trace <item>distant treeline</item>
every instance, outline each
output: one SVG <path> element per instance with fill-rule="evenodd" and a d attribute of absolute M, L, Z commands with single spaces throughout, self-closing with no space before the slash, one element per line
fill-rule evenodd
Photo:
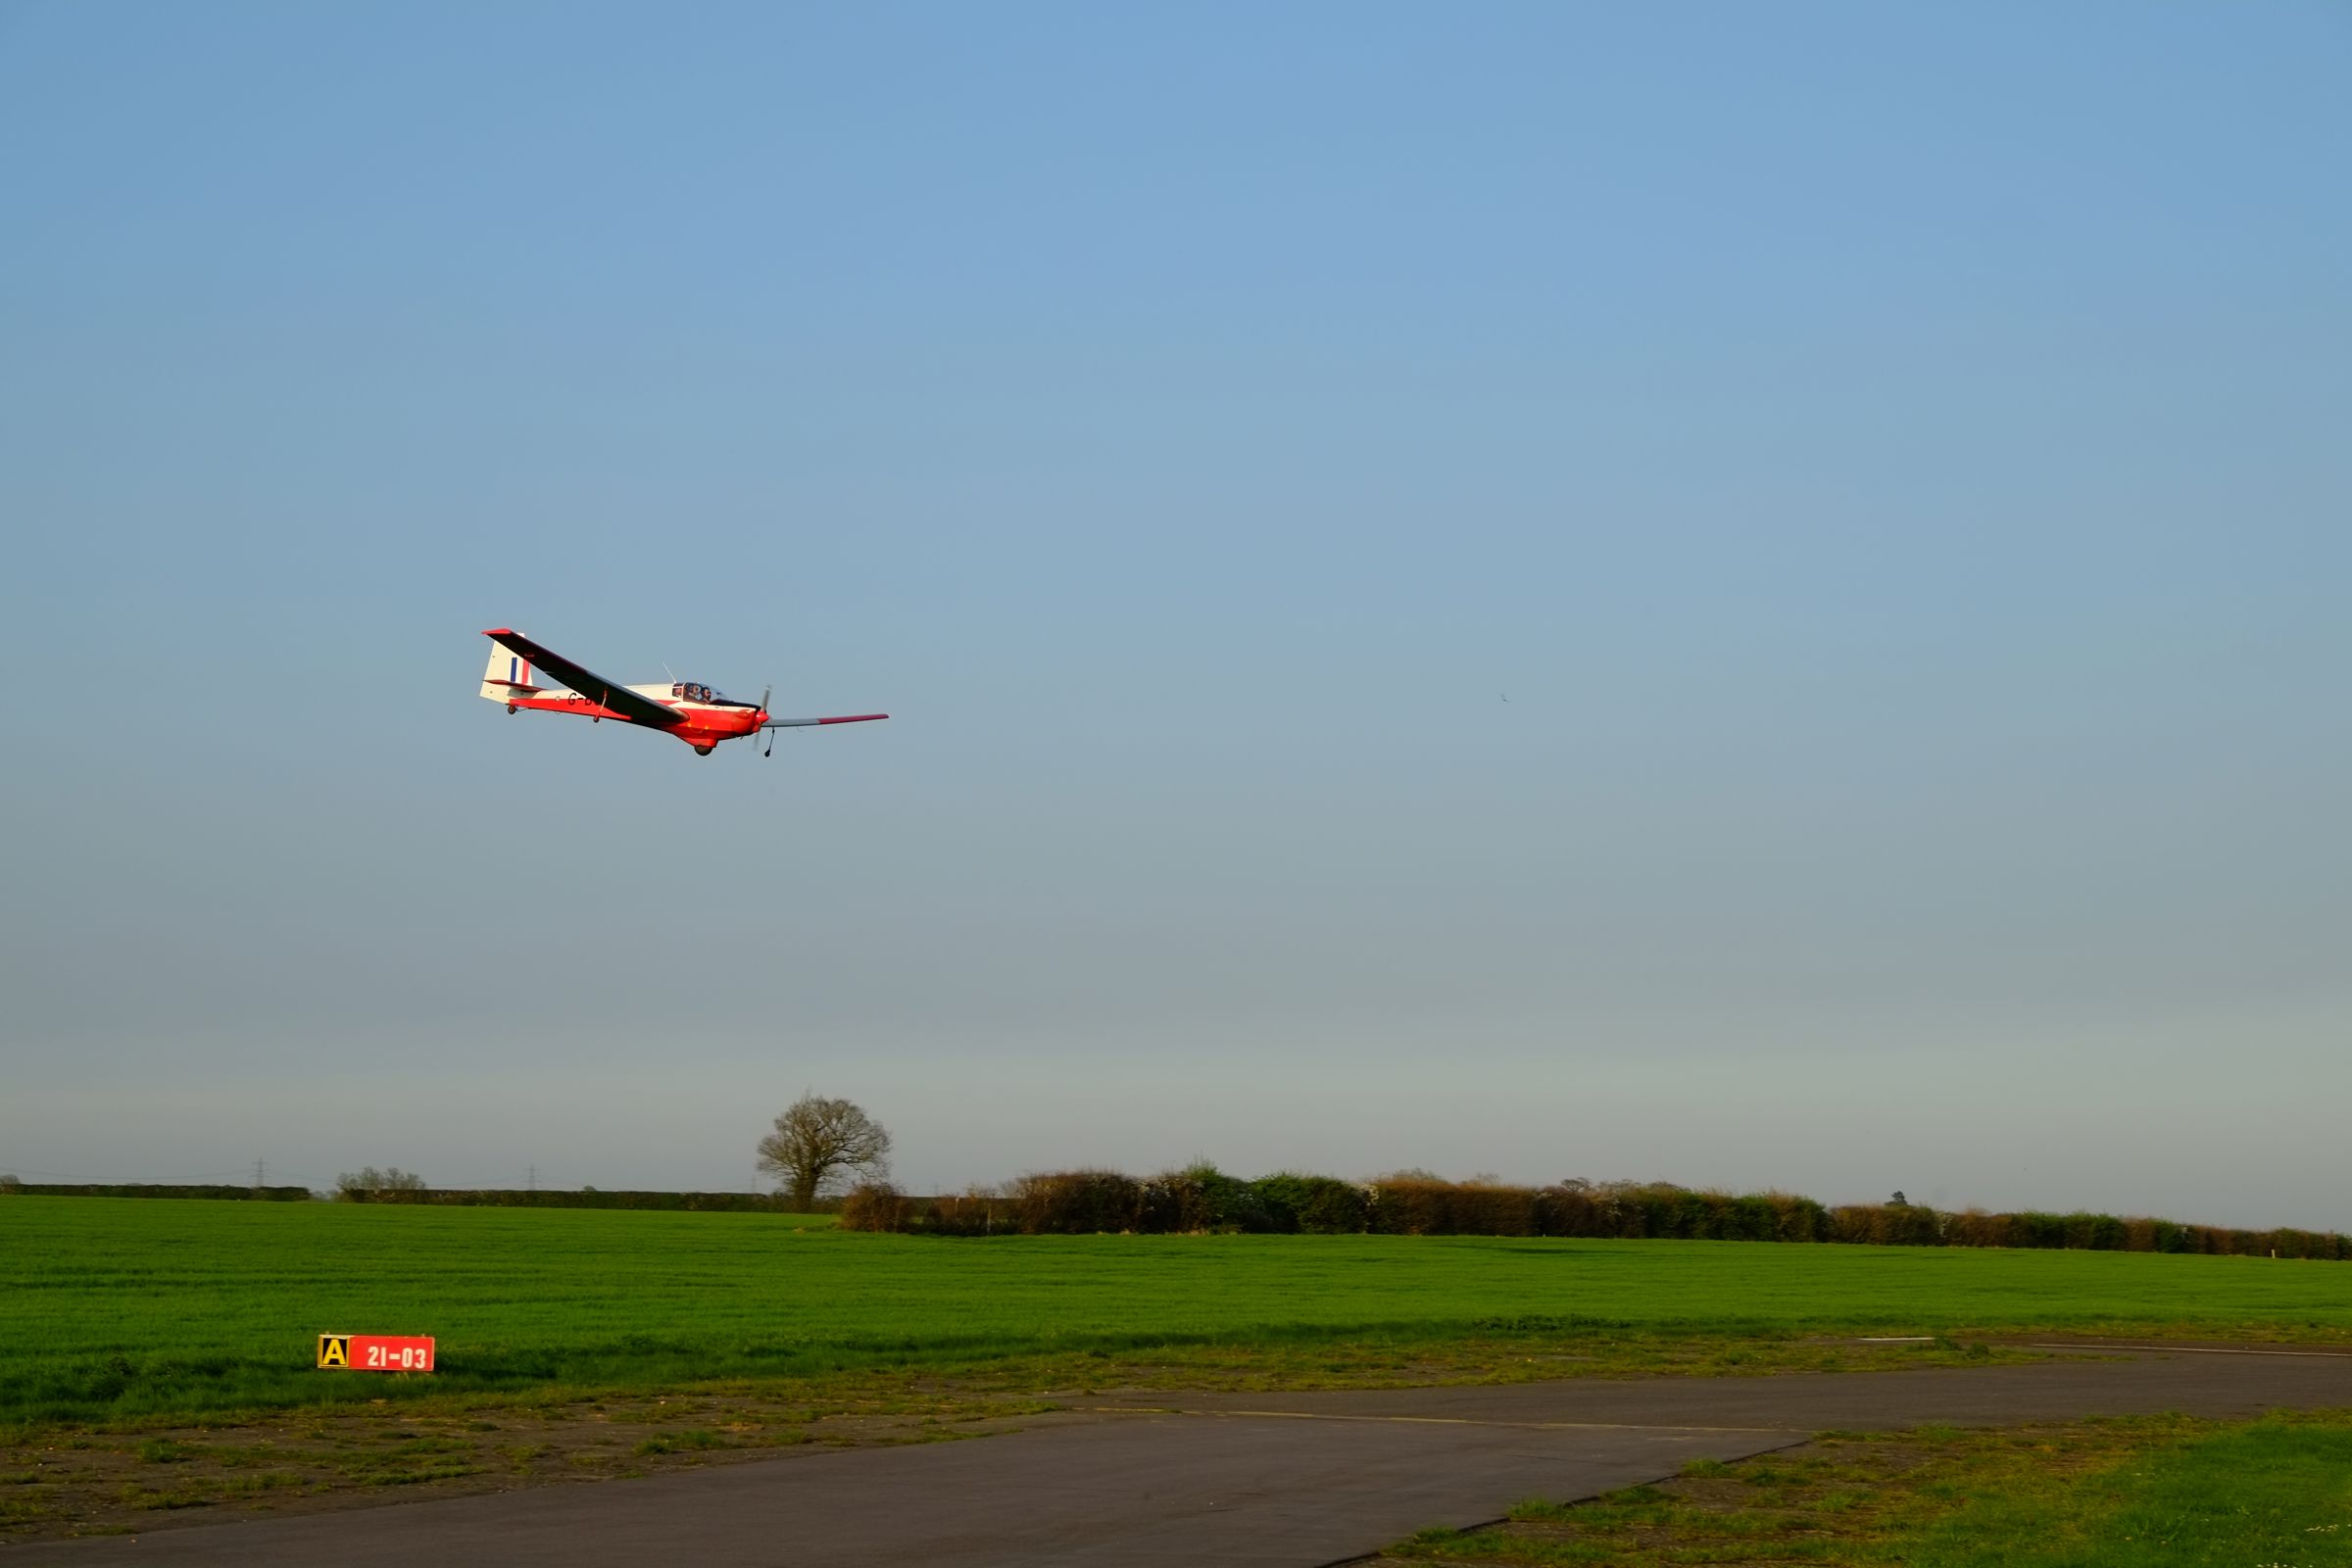
<path fill-rule="evenodd" d="M 331 1195 L 338 1201 L 416 1205 L 774 1212 L 795 1212 L 784 1196 L 749 1193 L 570 1190 L 432 1189 L 419 1186 L 366 1186 L 347 1183 Z M 254 1200 L 301 1202 L 325 1196 L 303 1187 L 265 1187 L 189 1184 L 34 1184 L 0 1175 L 0 1194 L 162 1199 Z M 827 1213 L 841 1206 L 839 1199 L 820 1199 L 814 1211 Z"/>
<path fill-rule="evenodd" d="M 956 1236 L 1125 1233 L 1360 1234 L 1711 1240 L 2112 1250 L 2352 1260 L 2352 1238 L 2292 1229 L 2243 1230 L 2095 1213 L 1948 1211 L 1905 1202 L 1829 1206 L 1801 1196 L 1774 1192 L 1737 1195 L 1661 1183 L 1562 1183 L 1541 1188 L 1448 1181 L 1414 1173 L 1362 1182 L 1287 1172 L 1248 1181 L 1201 1165 L 1146 1179 L 1101 1170 L 1035 1173 L 999 1188 L 912 1198 L 884 1182 L 861 1185 L 843 1200 L 818 1200 L 817 1211 L 839 1210 L 845 1229 Z M 342 1201 L 426 1205 L 760 1212 L 793 1212 L 784 1196 L 750 1193 L 414 1188 L 343 1188 Z M 296 1201 L 318 1197 L 306 1188 L 189 1184 L 34 1184 L 0 1175 L 0 1194 Z"/>
<path fill-rule="evenodd" d="M 1908 1203 L 1827 1206 L 1810 1198 L 1774 1192 L 1735 1195 L 1657 1183 L 1563 1183 L 1544 1188 L 1448 1182 L 1416 1174 L 1365 1182 L 1285 1173 L 1248 1181 L 1202 1166 L 1145 1179 L 1102 1169 L 1030 1174 L 1001 1188 L 934 1198 L 908 1198 L 886 1184 L 867 1184 L 851 1193 L 841 1210 L 844 1228 L 942 1235 L 1241 1232 L 1710 1240 L 2154 1251 L 2336 1259 L 2352 1259 L 2352 1239 L 2290 1229 L 2249 1231 L 2098 1214 L 1951 1212 Z"/>
<path fill-rule="evenodd" d="M 308 1188 L 296 1186 L 256 1187 L 249 1185 L 157 1184 L 42 1184 L 22 1182 L 0 1176 L 0 1194 L 162 1199 L 243 1200 L 278 1201 L 307 1201 L 314 1196 Z"/>
<path fill-rule="evenodd" d="M 567 1208 L 785 1212 L 793 1211 L 784 1197 L 752 1193 L 569 1190 L 430 1189 L 383 1189 L 346 1188 L 336 1195 L 342 1201 L 439 1206 L 505 1206 Z M 833 1206 L 820 1200 L 819 1210 Z"/>

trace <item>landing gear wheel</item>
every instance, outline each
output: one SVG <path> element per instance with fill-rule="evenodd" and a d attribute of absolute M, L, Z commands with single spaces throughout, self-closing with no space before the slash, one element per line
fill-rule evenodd
<path fill-rule="evenodd" d="M 511 716 L 518 712 L 518 706 L 511 703 L 507 705 L 506 710 Z"/>
<path fill-rule="evenodd" d="M 697 755 L 707 757 L 710 755 L 715 747 L 711 745 L 697 745 L 693 748 Z"/>

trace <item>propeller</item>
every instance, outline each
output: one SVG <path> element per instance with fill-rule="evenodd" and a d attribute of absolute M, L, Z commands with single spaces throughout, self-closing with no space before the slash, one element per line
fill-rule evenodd
<path fill-rule="evenodd" d="M 758 713 L 759 721 L 763 725 L 769 717 L 768 704 L 772 694 L 772 682 L 764 687 Z M 766 747 L 762 754 L 763 757 L 771 756 L 775 732 L 771 728 L 767 733 Z"/>

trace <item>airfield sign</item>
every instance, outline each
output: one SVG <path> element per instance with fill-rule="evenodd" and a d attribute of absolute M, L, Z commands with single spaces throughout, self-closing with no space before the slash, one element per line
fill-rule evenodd
<path fill-rule="evenodd" d="M 434 1339 L 426 1337 L 320 1334 L 318 1338 L 317 1368 L 323 1369 L 431 1373 L 434 1369 Z"/>

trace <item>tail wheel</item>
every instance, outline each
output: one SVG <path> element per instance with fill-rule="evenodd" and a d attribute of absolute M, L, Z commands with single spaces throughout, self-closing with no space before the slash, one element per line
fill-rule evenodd
<path fill-rule="evenodd" d="M 706 757 L 710 755 L 714 749 L 713 745 L 695 745 L 693 748 L 697 755 Z"/>

